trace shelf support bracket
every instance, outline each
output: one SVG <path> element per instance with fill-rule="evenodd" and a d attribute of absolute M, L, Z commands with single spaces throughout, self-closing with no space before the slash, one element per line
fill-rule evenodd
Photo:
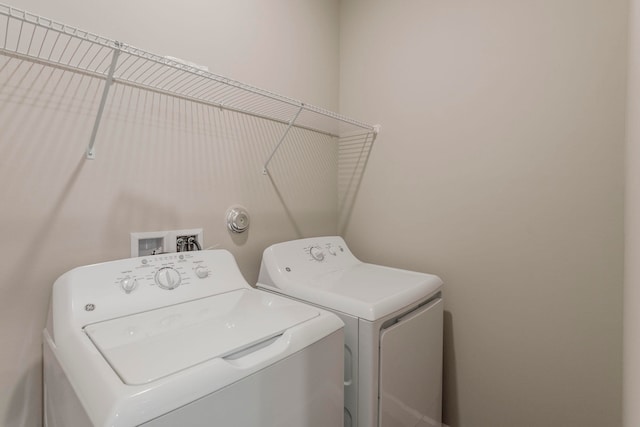
<path fill-rule="evenodd" d="M 113 78 L 117 64 L 118 58 L 120 54 L 122 43 L 117 42 L 113 51 L 111 63 L 105 83 L 100 104 L 97 113 L 89 143 L 86 152 L 86 159 L 95 159 L 95 153 L 94 146 L 98 130 L 104 110 L 106 103 L 110 87 L 113 83 Z"/>
<path fill-rule="evenodd" d="M 263 172 L 262 170 L 263 175 L 268 175 L 268 166 L 270 162 L 286 138 L 290 130 L 295 123 L 298 117 L 304 108 L 304 104 L 301 104 L 297 112 L 291 121 L 289 122 L 287 127 L 283 133 L 278 143 L 266 161 L 263 167 Z"/>

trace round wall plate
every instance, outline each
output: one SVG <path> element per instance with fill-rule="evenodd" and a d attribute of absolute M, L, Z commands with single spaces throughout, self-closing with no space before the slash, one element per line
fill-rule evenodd
<path fill-rule="evenodd" d="M 250 220 L 249 214 L 245 208 L 241 206 L 233 206 L 227 210 L 226 217 L 226 221 L 228 229 L 233 232 L 238 233 L 242 233 L 249 228 Z"/>

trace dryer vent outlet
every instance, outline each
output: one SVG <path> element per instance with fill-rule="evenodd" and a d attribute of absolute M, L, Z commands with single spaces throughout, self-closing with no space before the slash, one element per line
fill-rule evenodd
<path fill-rule="evenodd" d="M 180 235 L 176 236 L 176 252 L 181 252 L 198 250 L 202 249 L 200 242 L 198 240 L 198 234 L 189 234 L 187 235 Z"/>

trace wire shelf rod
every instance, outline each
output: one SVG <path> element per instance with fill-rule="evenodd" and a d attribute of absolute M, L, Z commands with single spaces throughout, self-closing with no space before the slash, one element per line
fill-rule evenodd
<path fill-rule="evenodd" d="M 107 61 L 108 61 L 109 57 L 109 53 L 107 52 L 106 52 L 102 59 L 98 64 L 96 67 L 96 69 L 99 69 L 104 66 Z"/>
<path fill-rule="evenodd" d="M 85 40 L 108 47 L 114 47 L 116 42 L 98 35 L 63 24 L 48 18 L 41 17 L 37 15 L 17 9 L 13 7 L 0 3 L 0 15 L 3 15 L 10 19 L 20 20 L 22 28 L 25 22 L 33 25 L 37 27 L 43 27 L 81 40 Z M 8 37 L 8 30 L 6 34 L 6 40 Z"/>
<path fill-rule="evenodd" d="M 149 85 L 154 86 L 161 86 L 169 79 L 173 76 L 177 75 L 179 72 L 178 70 L 167 67 L 158 70 L 155 76 L 152 80 L 148 82 Z"/>
<path fill-rule="evenodd" d="M 36 56 L 40 57 L 42 53 L 42 51 L 45 45 L 44 41 L 43 43 L 40 44 L 40 47 Z M 45 29 L 45 33 L 43 37 L 44 40 L 46 40 L 48 36 L 49 32 L 49 29 Z"/>
<path fill-rule="evenodd" d="M 344 135 L 339 137 L 339 141 L 342 143 L 347 143 L 347 144 L 353 141 L 359 141 L 363 138 L 369 135 L 372 132 L 364 132 L 360 133 L 355 133 L 347 135 Z"/>
<path fill-rule="evenodd" d="M 219 84 L 214 83 L 204 78 L 200 77 L 195 77 L 192 82 L 192 83 L 184 87 L 184 92 L 190 96 L 197 97 L 205 93 L 214 87 L 219 86 Z"/>
<path fill-rule="evenodd" d="M 231 89 L 215 82 L 208 81 L 204 79 L 205 85 L 201 87 L 201 89 L 197 91 L 194 95 L 196 97 L 201 97 L 204 99 L 210 99 L 214 96 L 220 96 L 220 94 Z"/>
<path fill-rule="evenodd" d="M 30 51 L 33 43 L 33 41 L 36 31 L 34 30 L 31 34 L 31 36 L 29 40 L 29 43 L 27 49 L 28 53 Z"/>
<path fill-rule="evenodd" d="M 150 91 L 158 94 L 172 97 L 200 104 L 219 108 L 238 113 L 246 114 L 253 117 L 287 125 L 287 120 L 238 109 L 212 101 L 186 95 L 178 95 L 172 92 L 157 88 L 141 85 L 114 77 L 112 82 L 122 85 L 137 89 Z M 13 52 L 1 49 L 0 54 L 19 60 L 36 63 L 36 64 L 71 72 L 93 78 L 105 80 L 106 76 L 100 72 L 94 71 L 80 70 L 70 65 L 44 59 L 41 59 L 20 53 Z M 333 137 L 339 137 L 334 133 L 297 123 L 295 127 L 302 129 L 316 132 Z"/>
<path fill-rule="evenodd" d="M 299 101 L 261 89 L 250 86 L 243 83 L 239 82 L 204 71 L 198 68 L 192 67 L 155 55 L 144 52 L 126 45 L 122 48 L 127 54 L 136 56 L 165 65 L 176 67 L 185 73 L 207 78 L 210 80 L 221 83 L 227 86 L 257 94 L 264 97 L 296 107 L 299 107 L 304 104 Z M 311 107 L 304 103 L 306 109 L 346 123 L 350 123 L 366 129 L 371 129 L 371 126 L 339 115 L 316 107 Z"/>
<path fill-rule="evenodd" d="M 124 75 L 130 72 L 128 71 L 139 62 L 142 61 L 142 58 L 128 55 L 123 61 L 122 59 L 121 63 L 117 67 L 115 72 L 119 75 Z M 128 62 L 132 62 L 123 70 L 121 70 L 121 66 L 122 67 Z M 145 62 L 141 62 L 143 63 L 137 68 L 140 68 L 144 63 Z"/>
<path fill-rule="evenodd" d="M 107 60 L 109 56 L 109 52 L 105 52 L 104 53 L 102 49 L 98 50 L 97 50 L 95 54 L 91 60 L 88 65 L 88 68 L 91 68 L 92 64 L 96 61 L 97 61 L 97 65 L 93 68 L 97 70 L 101 68 L 101 67 Z M 98 60 L 100 57 L 102 53 L 102 59 L 98 61 Z"/>
<path fill-rule="evenodd" d="M 172 80 L 171 83 L 173 85 L 171 90 L 180 93 L 184 92 L 184 87 L 189 87 L 192 81 L 202 78 L 201 76 L 194 75 L 188 76 L 182 80 L 177 80 L 180 78 L 180 74 L 178 73 L 177 77 Z"/>
<path fill-rule="evenodd" d="M 7 42 L 9 33 L 9 18 L 7 17 L 5 17 L 6 22 L 5 27 L 5 34 L 3 44 L 3 49 L 7 48 L 6 47 Z"/>
<path fill-rule="evenodd" d="M 257 94 L 261 96 L 297 107 L 304 105 L 305 110 L 348 124 L 365 129 L 374 131 L 374 127 L 370 125 L 345 117 L 325 109 L 304 104 L 299 101 L 261 89 L 252 87 L 243 83 L 239 82 L 207 72 L 197 68 L 182 64 L 151 54 L 141 51 L 126 45 L 122 47 L 128 54 L 154 61 L 166 65 L 173 66 L 186 73 L 207 78 L 231 87 Z"/>
<path fill-rule="evenodd" d="M 56 46 L 59 39 L 61 35 L 62 34 L 58 32 L 57 34 L 56 32 L 56 37 L 53 43 L 53 46 Z M 48 60 L 50 60 L 52 55 L 53 55 L 54 50 L 52 49 L 51 49 L 48 56 L 47 57 Z M 44 42 L 43 45 L 44 47 Z"/>
<path fill-rule="evenodd" d="M 172 58 L 160 56 L 122 43 L 5 5 L 0 2 L 0 25 L 4 25 L 1 55 L 72 72 L 84 76 L 105 80 L 105 87 L 99 110 L 99 116 L 104 108 L 109 86 L 116 83 L 206 105 L 213 106 L 287 125 L 287 132 L 294 126 L 335 137 L 358 130 L 375 134 L 379 131 L 376 127 L 309 104 L 212 73 L 199 67 Z M 94 131 L 90 143 L 92 148 L 96 137 Z M 100 117 L 96 117 L 96 132 Z"/>
<path fill-rule="evenodd" d="M 107 77 L 102 73 L 94 71 L 80 70 L 70 65 L 44 59 L 41 59 L 19 53 L 8 51 L 4 49 L 0 49 L 0 55 L 5 56 L 23 61 L 34 63 L 40 65 L 58 69 L 94 78 L 103 79 L 103 80 Z"/>
<path fill-rule="evenodd" d="M 245 110 L 241 110 L 228 106 L 211 101 L 208 101 L 197 98 L 193 98 L 185 95 L 180 95 L 157 88 L 145 87 L 127 81 L 119 80 L 114 77 L 114 83 L 136 89 L 143 90 L 177 99 L 191 102 L 202 105 L 219 108 L 228 111 L 245 115 L 256 118 L 265 120 L 284 125 L 288 125 L 289 121 L 284 119 L 280 119 L 270 116 L 249 112 Z M 298 123 L 294 126 L 300 129 L 319 133 L 331 137 L 338 137 L 336 135 L 324 130 L 302 125 Z M 94 75 L 88 72 L 83 74 L 104 79 L 104 76 Z"/>
<path fill-rule="evenodd" d="M 206 89 L 210 83 L 205 79 L 199 79 L 195 78 L 193 84 L 189 86 L 185 89 L 186 93 L 190 96 L 197 97 L 199 93 L 206 90 Z"/>

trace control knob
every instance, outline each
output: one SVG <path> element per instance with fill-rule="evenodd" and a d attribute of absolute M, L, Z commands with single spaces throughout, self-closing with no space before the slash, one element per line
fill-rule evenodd
<path fill-rule="evenodd" d="M 312 246 L 309 250 L 311 257 L 315 260 L 319 262 L 324 260 L 325 256 L 325 255 L 321 248 L 317 246 Z"/>
<path fill-rule="evenodd" d="M 132 277 L 126 277 L 120 280 L 120 287 L 128 294 L 134 290 L 137 286 L 137 282 L 136 278 Z"/>
<path fill-rule="evenodd" d="M 208 269 L 206 267 L 202 266 L 197 266 L 194 271 L 195 271 L 196 276 L 201 279 L 208 277 L 209 273 Z"/>
<path fill-rule="evenodd" d="M 181 277 L 178 271 L 171 267 L 162 267 L 156 272 L 155 279 L 156 284 L 163 289 L 170 290 L 177 288 L 181 282 Z"/>

